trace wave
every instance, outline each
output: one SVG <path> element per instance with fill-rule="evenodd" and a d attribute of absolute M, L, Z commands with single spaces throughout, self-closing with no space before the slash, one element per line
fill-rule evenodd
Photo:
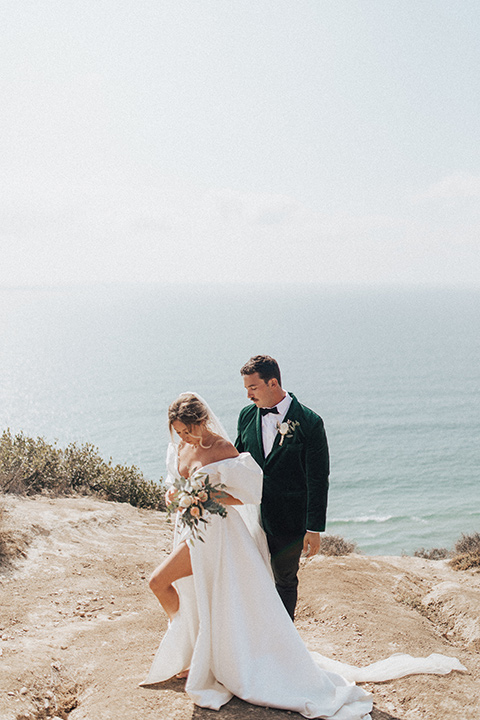
<path fill-rule="evenodd" d="M 361 515 L 349 517 L 334 517 L 328 519 L 329 524 L 358 524 L 377 523 L 379 524 L 391 521 L 396 522 L 419 523 L 428 525 L 430 521 L 439 518 L 438 514 L 432 514 L 421 517 L 416 515 Z"/>
<path fill-rule="evenodd" d="M 329 524 L 338 523 L 366 523 L 371 522 L 382 523 L 386 522 L 390 520 L 404 520 L 409 518 L 405 516 L 381 515 L 358 515 L 360 516 L 349 517 L 345 517 L 329 518 Z"/>

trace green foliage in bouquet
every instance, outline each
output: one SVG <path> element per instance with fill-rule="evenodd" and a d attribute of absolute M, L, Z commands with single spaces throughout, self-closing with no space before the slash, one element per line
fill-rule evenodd
<path fill-rule="evenodd" d="M 173 484 L 174 492 L 170 502 L 167 506 L 167 513 L 170 515 L 178 510 L 180 523 L 191 529 L 192 538 L 204 542 L 201 534 L 202 528 L 199 524 L 208 525 L 208 518 L 204 514 L 217 515 L 225 518 L 228 510 L 215 497 L 221 495 L 221 490 L 225 487 L 223 483 L 212 484 L 207 473 L 197 471 L 189 478 L 182 477 L 175 480 Z"/>

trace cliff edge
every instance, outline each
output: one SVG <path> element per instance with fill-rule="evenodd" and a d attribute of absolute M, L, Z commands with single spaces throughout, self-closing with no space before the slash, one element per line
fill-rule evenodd
<path fill-rule="evenodd" d="M 294 713 L 252 706 L 235 698 L 217 713 L 195 707 L 183 691 L 184 681 L 173 680 L 151 688 L 138 688 L 138 683 L 145 677 L 166 626 L 166 618 L 148 587 L 148 575 L 170 549 L 172 530 L 163 513 L 85 497 L 63 498 L 3 496 L 4 520 L 13 530 L 24 553 L 11 565 L 0 569 L 0 720 L 44 720 L 51 718 L 74 720 L 233 720 L 277 720 L 300 717 Z M 303 565 L 296 625 L 309 648 L 349 664 L 365 665 L 400 651 L 421 656 L 435 652 L 457 656 L 469 671 L 445 676 L 416 676 L 365 686 L 374 693 L 374 720 L 480 720 L 480 571 L 455 572 L 446 562 L 407 557 L 377 557 L 350 555 L 342 557 L 317 557 Z"/>

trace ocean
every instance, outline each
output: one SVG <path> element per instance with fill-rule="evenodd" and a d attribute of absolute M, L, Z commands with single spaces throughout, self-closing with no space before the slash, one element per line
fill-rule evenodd
<path fill-rule="evenodd" d="M 314 286 L 260 286 L 172 285 L 106 285 L 53 288 L 5 288 L 0 290 L 0 427 L 65 444 L 91 442 L 107 460 L 137 465 L 149 479 L 161 479 L 168 437 L 166 414 L 169 403 L 182 391 L 194 390 L 204 396 L 234 438 L 238 412 L 247 402 L 239 369 L 252 354 L 269 353 L 280 362 L 284 387 L 323 417 L 330 446 L 332 467 L 327 532 L 355 541 L 362 553 L 380 555 L 412 554 L 418 548 L 451 547 L 462 533 L 480 532 L 480 290 L 444 288 L 322 288 Z"/>

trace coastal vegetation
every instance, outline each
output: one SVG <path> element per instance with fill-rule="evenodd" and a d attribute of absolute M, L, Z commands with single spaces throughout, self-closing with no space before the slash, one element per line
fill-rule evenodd
<path fill-rule="evenodd" d="M 14 435 L 7 428 L 0 437 L 0 492 L 32 495 L 45 492 L 52 495 L 81 494 L 93 494 L 112 501 L 125 502 L 137 507 L 165 510 L 163 485 L 147 479 L 135 465 L 113 464 L 104 460 L 95 446 L 89 443 L 81 444 L 71 443 L 64 450 L 55 443 L 48 443 L 43 437 L 31 438 L 21 433 Z"/>
<path fill-rule="evenodd" d="M 414 552 L 414 556 L 432 560 L 439 560 L 448 559 L 452 568 L 456 570 L 465 570 L 475 568 L 480 568 L 480 533 L 475 532 L 470 534 L 462 534 L 455 544 L 452 550 L 445 548 L 435 548 L 429 549 L 421 548 Z"/>
<path fill-rule="evenodd" d="M 454 549 L 454 554 L 449 564 L 456 570 L 465 570 L 473 568 L 480 568 L 480 533 L 477 532 L 472 534 L 462 534 L 461 538 L 456 543 Z"/>
<path fill-rule="evenodd" d="M 434 560 L 439 560 L 448 558 L 450 555 L 450 551 L 446 548 L 438 548 L 426 549 L 422 547 L 414 552 L 414 557 L 420 557 L 425 559 Z"/>
<path fill-rule="evenodd" d="M 125 503 L 141 508 L 165 510 L 163 485 L 147 479 L 135 465 L 114 464 L 103 459 L 97 447 L 88 443 L 82 444 L 72 443 L 63 449 L 41 437 L 31 438 L 20 432 L 14 435 L 8 428 L 0 437 L 0 494 L 12 493 L 23 495 L 47 494 L 52 496 L 73 495 L 93 495 L 107 500 Z M 414 556 L 432 560 L 448 560 L 454 570 L 465 570 L 480 567 L 480 533 L 463 534 L 450 551 L 446 548 L 420 549 L 414 552 Z M 22 554 L 28 542 L 18 529 L 8 529 L 7 513 L 0 501 L 0 563 Z M 357 544 L 335 535 L 324 535 L 319 553 L 326 556 L 343 556 L 357 552 Z"/>
<path fill-rule="evenodd" d="M 349 541 L 340 536 L 334 535 L 326 535 L 322 537 L 320 549 L 320 554 L 327 556 L 341 556 L 348 555 L 357 551 L 357 543 Z"/>

